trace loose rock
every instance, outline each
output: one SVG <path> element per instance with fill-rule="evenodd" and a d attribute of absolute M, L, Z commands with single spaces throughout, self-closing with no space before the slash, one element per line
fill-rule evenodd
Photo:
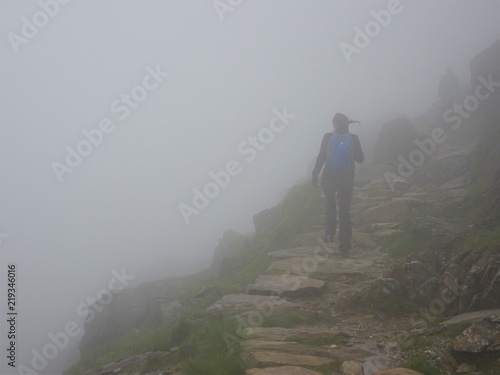
<path fill-rule="evenodd" d="M 359 362 L 355 361 L 346 361 L 342 363 L 340 370 L 343 375 L 362 375 L 364 374 L 363 367 Z"/>

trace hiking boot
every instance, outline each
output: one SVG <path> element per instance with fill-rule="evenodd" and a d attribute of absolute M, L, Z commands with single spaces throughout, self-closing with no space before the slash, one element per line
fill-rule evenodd
<path fill-rule="evenodd" d="M 346 258 L 350 255 L 349 254 L 350 247 L 339 246 L 339 251 L 341 256 L 345 258 Z"/>
<path fill-rule="evenodd" d="M 329 243 L 333 243 L 334 235 L 335 234 L 326 234 L 324 237 L 324 242 L 328 244 Z"/>

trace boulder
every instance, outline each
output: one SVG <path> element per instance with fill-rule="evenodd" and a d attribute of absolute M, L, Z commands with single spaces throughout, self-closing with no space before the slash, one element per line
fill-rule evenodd
<path fill-rule="evenodd" d="M 85 333 L 80 341 L 79 348 L 82 354 L 98 345 L 107 343 L 128 332 L 155 324 L 167 323 L 175 319 L 184 309 L 175 299 L 180 287 L 177 279 L 164 279 L 140 285 L 134 288 L 124 290 L 113 295 L 111 302 L 98 311 L 89 308 L 89 315 L 90 319 L 86 319 L 84 326 Z"/>
<path fill-rule="evenodd" d="M 458 364 L 452 356 L 449 350 L 444 348 L 436 347 L 427 348 L 422 351 L 420 356 L 424 363 L 426 363 L 429 368 L 437 369 L 439 374 L 446 375 L 454 375 L 457 368 L 458 368 Z"/>
<path fill-rule="evenodd" d="M 489 351 L 500 351 L 500 315 L 492 315 L 472 324 L 457 338 L 453 347 L 454 350 L 459 352 L 478 353 Z"/>
<path fill-rule="evenodd" d="M 222 278 L 233 275 L 241 264 L 241 254 L 248 242 L 248 239 L 243 235 L 237 232 L 230 230 L 225 230 L 222 237 L 219 241 L 218 244 L 214 250 L 212 260 L 212 267 L 218 271 L 220 277 Z"/>
<path fill-rule="evenodd" d="M 364 375 L 364 372 L 363 367 L 361 363 L 357 361 L 344 361 L 341 366 L 340 369 L 342 375 Z"/>

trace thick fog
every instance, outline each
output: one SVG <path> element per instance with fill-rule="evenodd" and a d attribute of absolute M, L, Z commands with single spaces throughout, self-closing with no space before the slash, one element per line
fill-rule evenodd
<path fill-rule="evenodd" d="M 323 133 L 330 131 L 332 116 L 339 111 L 362 123 L 351 128 L 367 149 L 374 142 L 378 120 L 391 113 L 403 113 L 413 119 L 437 101 L 437 85 L 446 68 L 451 67 L 463 85 L 470 80 L 469 60 L 500 37 L 500 1 L 377 1 L 243 0 L 174 1 L 166 0 L 76 1 L 51 0 L 31 1 L 1 0 L 1 134 L 0 310 L 2 320 L 0 374 L 24 373 L 8 366 L 7 266 L 16 263 L 16 365 L 32 366 L 33 350 L 40 352 L 52 333 L 64 332 L 68 323 L 75 322 L 72 332 L 81 330 L 88 297 L 96 297 L 118 273 L 129 275 L 121 283 L 132 286 L 145 281 L 197 271 L 209 265 L 213 249 L 226 228 L 249 234 L 253 229 L 252 215 L 279 202 L 289 187 L 302 178 L 309 178 L 312 162 L 317 154 Z M 72 360 L 79 337 L 72 337 L 41 373 L 59 374 Z"/>

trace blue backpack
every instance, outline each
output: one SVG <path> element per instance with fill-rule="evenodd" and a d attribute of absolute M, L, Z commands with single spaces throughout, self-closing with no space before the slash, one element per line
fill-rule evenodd
<path fill-rule="evenodd" d="M 336 171 L 341 170 L 354 170 L 354 154 L 353 141 L 351 136 L 349 133 L 343 134 L 335 134 L 334 132 L 330 139 L 327 150 L 327 156 L 326 163 L 328 167 L 332 170 Z"/>

